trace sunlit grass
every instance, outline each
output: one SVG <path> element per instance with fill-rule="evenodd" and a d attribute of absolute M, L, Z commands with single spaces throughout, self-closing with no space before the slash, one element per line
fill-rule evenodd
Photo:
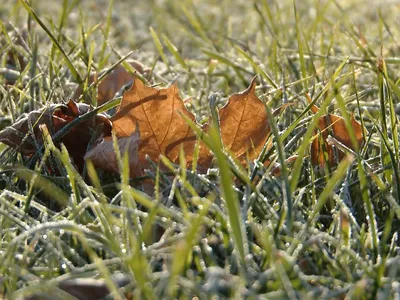
<path fill-rule="evenodd" d="M 94 278 L 109 290 L 114 298 L 200 298 L 221 297 L 282 299 L 311 298 L 397 298 L 399 291 L 399 264 L 398 231 L 400 227 L 400 192 L 398 119 L 399 105 L 399 17 L 392 1 L 255 1 L 147 1 L 134 4 L 124 1 L 67 1 L 55 2 L 4 1 L 0 5 L 0 127 L 5 127 L 26 112 L 54 103 L 66 102 L 79 85 L 83 90 L 82 98 L 96 106 L 96 88 L 103 78 L 122 63 L 131 73 L 135 71 L 125 60 L 133 57 L 151 68 L 150 76 L 141 79 L 151 85 L 177 85 L 197 119 L 216 118 L 210 100 L 220 107 L 230 95 L 246 88 L 257 74 L 257 95 L 266 103 L 269 113 L 284 103 L 285 110 L 270 122 L 272 133 L 262 154 L 245 169 L 237 165 L 224 149 L 216 127 L 206 134 L 192 122 L 192 128 L 215 155 L 213 167 L 204 174 L 186 166 L 183 152 L 178 166 L 162 158 L 166 169 L 153 162 L 142 178 L 130 179 L 125 153 L 119 153 L 120 174 L 107 174 L 88 165 L 83 175 L 77 172 L 65 147 L 58 149 L 52 143 L 90 115 L 76 119 L 46 142 L 32 157 L 25 157 L 1 145 L 0 166 L 0 297 L 14 298 L 43 293 L 62 300 L 72 288 L 64 288 L 73 279 Z M 351 113 L 361 122 L 365 136 L 364 146 L 346 157 L 336 168 L 315 168 L 310 162 L 309 149 L 319 117 L 326 113 L 343 115 L 350 137 L 355 140 L 349 125 Z M 115 98 L 89 113 L 105 112 L 119 105 L 121 98 Z M 87 73 L 106 70 L 90 85 Z M 315 116 L 310 111 L 314 103 L 321 108 Z M 28 30 L 23 42 L 17 41 L 24 28 Z M 286 159 L 295 155 L 296 159 L 290 165 Z M 272 170 L 279 164 L 279 175 Z"/>

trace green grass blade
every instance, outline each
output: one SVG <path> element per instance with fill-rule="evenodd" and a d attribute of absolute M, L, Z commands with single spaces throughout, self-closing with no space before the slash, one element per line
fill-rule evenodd
<path fill-rule="evenodd" d="M 159 38 L 157 34 L 151 26 L 150 28 L 150 33 L 153 39 L 153 41 L 160 56 L 167 67 L 169 68 L 170 66 L 169 62 L 164 52 L 163 47 Z"/>
<path fill-rule="evenodd" d="M 28 12 L 36 21 L 42 28 L 51 39 L 53 42 L 57 47 L 62 54 L 73 77 L 79 84 L 83 82 L 83 81 L 78 71 L 67 54 L 53 34 L 41 20 L 33 10 L 31 6 L 24 0 L 20 0 L 20 2 L 25 8 Z"/>
<path fill-rule="evenodd" d="M 189 67 L 185 61 L 181 56 L 176 46 L 169 40 L 167 36 L 163 34 L 162 37 L 166 46 L 171 53 L 175 58 L 178 63 L 185 69 L 188 69 Z"/>

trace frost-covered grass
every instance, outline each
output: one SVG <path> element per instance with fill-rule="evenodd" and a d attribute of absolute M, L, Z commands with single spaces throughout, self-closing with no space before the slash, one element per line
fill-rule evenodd
<path fill-rule="evenodd" d="M 108 68 L 127 54 L 151 68 L 151 80 L 162 86 L 177 82 L 183 97 L 191 97 L 187 107 L 201 119 L 209 115 L 208 100 L 212 92 L 221 106 L 230 95 L 246 88 L 254 75 L 258 74 L 257 94 L 273 109 L 285 103 L 292 103 L 281 116 L 275 119 L 276 129 L 271 137 L 272 148 L 244 171 L 237 168 L 218 147 L 218 140 L 211 140 L 211 148 L 217 157 L 215 167 L 206 174 L 201 174 L 177 165 L 168 175 L 154 167 L 145 174 L 155 183 L 155 193 L 151 196 L 141 191 L 142 180 L 98 173 L 99 180 L 92 185 L 75 170 L 66 151 L 48 148 L 52 155 L 40 156 L 35 168 L 28 159 L 1 144 L 0 167 L 0 297 L 13 298 L 42 293 L 53 299 L 65 299 L 73 289 L 79 289 L 92 299 L 93 295 L 84 278 L 98 279 L 96 291 L 107 286 L 114 298 L 200 298 L 221 297 L 282 299 L 311 298 L 386 299 L 400 297 L 398 233 L 400 226 L 400 188 L 398 131 L 400 20 L 397 1 L 342 1 L 338 0 L 278 1 L 193 1 L 32 1 L 31 6 L 25 2 L 7 0 L 0 3 L 1 32 L 0 41 L 0 127 L 12 123 L 23 113 L 49 104 L 67 101 L 78 85 L 87 90 L 86 74 Z M 365 143 L 360 151 L 349 156 L 330 172 L 315 169 L 310 163 L 309 150 L 315 124 L 307 103 L 306 92 L 325 111 L 345 116 L 352 112 L 365 129 Z M 63 170 L 57 176 L 38 165 L 46 157 L 58 162 Z M 266 158 L 280 164 L 281 176 L 273 176 L 261 161 Z M 7 65 L 7 60 L 20 55 L 26 65 Z M 57 210 L 55 203 L 58 198 L 68 199 L 68 206 Z M 294 164 L 286 165 L 286 157 L 299 155 Z M 23 44 L 16 37 L 26 28 Z M 17 78 L 13 87 L 6 84 L 9 78 Z M 57 194 L 49 186 L 49 182 L 58 187 Z M 232 210 L 237 210 L 238 218 L 232 218 Z"/>

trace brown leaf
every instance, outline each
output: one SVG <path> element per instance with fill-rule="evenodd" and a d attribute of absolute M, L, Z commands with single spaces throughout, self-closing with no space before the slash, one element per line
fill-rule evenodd
<path fill-rule="evenodd" d="M 134 84 L 131 89 L 124 94 L 119 110 L 111 119 L 115 131 L 118 138 L 130 136 L 135 130 L 138 124 L 140 134 L 139 155 L 139 160 L 142 167 L 146 168 L 148 164 L 146 158 L 146 154 L 154 161 L 158 160 L 160 155 L 162 154 L 169 158 L 172 162 L 178 162 L 180 149 L 182 146 L 188 163 L 192 162 L 194 149 L 196 141 L 196 136 L 190 127 L 182 117 L 184 115 L 195 122 L 194 116 L 186 109 L 176 86 L 172 86 L 168 88 L 160 89 L 145 86 L 139 79 L 135 79 Z M 211 160 L 211 156 L 203 146 L 200 155 L 199 165 L 203 166 L 208 164 Z"/>
<path fill-rule="evenodd" d="M 31 112 L 12 125 L 0 131 L 0 142 L 8 145 L 24 155 L 33 155 L 43 144 L 42 133 L 40 129 L 40 125 L 45 124 L 49 131 L 53 135 L 59 131 L 76 118 L 86 113 L 90 110 L 90 106 L 86 104 L 78 104 L 70 100 L 67 105 L 54 105 Z M 93 133 L 99 126 L 103 126 L 102 131 L 102 135 L 110 135 L 111 129 L 111 123 L 104 115 L 96 115 L 74 126 L 71 130 L 62 137 L 61 142 L 65 145 L 74 161 L 81 171 L 83 167 L 83 157 L 92 138 Z"/>
<path fill-rule="evenodd" d="M 42 135 L 38 125 L 42 124 L 46 124 L 47 128 L 52 128 L 52 118 L 53 112 L 60 109 L 60 105 L 51 105 L 48 107 L 43 109 L 30 112 L 28 115 L 24 115 L 15 123 L 11 126 L 7 127 L 0 132 L 0 142 L 4 143 L 20 152 L 25 155 L 30 155 L 36 152 L 37 148 L 35 145 L 37 142 L 39 146 L 43 144 Z M 30 123 L 32 127 L 33 132 L 29 130 Z M 36 139 L 36 143 L 35 142 L 34 138 Z"/>
<path fill-rule="evenodd" d="M 81 122 L 75 126 L 62 138 L 61 142 L 65 145 L 78 168 L 81 172 L 83 170 L 84 160 L 84 156 L 92 139 L 94 133 L 101 125 L 101 137 L 110 135 L 111 131 L 112 125 L 108 118 L 103 115 L 99 114 Z M 57 132 L 58 131 L 74 119 L 86 113 L 90 110 L 90 106 L 82 103 L 78 104 L 71 100 L 70 99 L 64 114 L 61 119 L 66 121 L 66 122 L 55 127 Z M 56 123 L 53 117 L 53 123 Z"/>
<path fill-rule="evenodd" d="M 268 116 L 265 108 L 265 104 L 255 95 L 256 80 L 256 76 L 252 81 L 248 89 L 238 94 L 232 95 L 226 105 L 220 109 L 219 115 L 220 119 L 221 138 L 226 148 L 230 150 L 233 155 L 243 164 L 247 162 L 247 157 L 251 160 L 256 158 L 260 153 L 268 138 L 270 132 L 270 128 L 268 122 Z"/>
<path fill-rule="evenodd" d="M 117 157 L 114 150 L 112 138 L 109 136 L 104 138 L 101 142 L 86 153 L 84 159 L 90 159 L 96 167 L 102 168 L 103 170 L 115 173 L 119 173 Z M 129 162 L 130 172 L 131 176 L 141 176 L 141 168 L 138 155 L 139 141 L 140 138 L 138 129 L 133 133 L 127 137 L 122 137 L 118 139 L 118 144 L 121 154 L 124 154 L 127 150 L 129 157 Z"/>
<path fill-rule="evenodd" d="M 101 279 L 89 278 L 75 278 L 62 281 L 57 284 L 55 284 L 48 289 L 44 291 L 37 291 L 34 293 L 23 297 L 18 299 L 28 300 L 49 299 L 65 299 L 68 294 L 71 295 L 68 299 L 71 298 L 80 300 L 84 300 L 103 299 L 109 295 L 110 291 L 105 280 Z M 122 274 L 116 274 L 112 275 L 111 279 L 117 287 L 122 287 L 127 285 L 131 281 L 128 275 Z M 60 293 L 60 289 L 66 293 Z"/>
<path fill-rule="evenodd" d="M 320 135 L 314 139 L 311 145 L 311 161 L 314 166 L 318 165 L 323 166 L 325 165 L 324 148 L 328 156 L 326 160 L 330 166 L 334 166 L 344 158 L 345 154 L 343 151 L 336 147 L 337 153 L 337 159 L 335 159 L 335 151 L 332 145 L 330 145 L 327 141 L 328 136 L 330 135 L 342 144 L 349 148 L 349 149 L 356 150 L 351 140 L 343 118 L 339 116 L 331 114 L 321 116 L 318 122 L 318 129 L 314 133 Z M 358 147 L 361 147 L 363 143 L 363 131 L 360 123 L 355 120 L 354 115 L 351 115 L 351 124 L 356 136 Z M 314 113 L 318 111 L 318 107 L 314 106 L 312 110 Z M 320 141 L 321 138 L 322 144 Z"/>
<path fill-rule="evenodd" d="M 111 119 L 116 136 L 120 139 L 130 137 L 138 128 L 140 135 L 138 156 L 140 168 L 148 168 L 147 156 L 154 161 L 158 161 L 161 154 L 173 162 L 177 164 L 181 147 L 183 148 L 188 166 L 192 163 L 195 146 L 197 138 L 195 134 L 182 116 L 182 114 L 194 122 L 195 118 L 185 107 L 176 86 L 160 89 L 145 86 L 139 79 L 135 79 L 134 84 L 131 89 L 124 94 L 119 110 Z M 270 133 L 267 113 L 264 104 L 255 94 L 255 81 L 254 79 L 248 89 L 241 93 L 231 96 L 228 103 L 219 111 L 221 135 L 225 147 L 244 165 L 250 159 L 256 158 L 265 144 Z M 208 169 L 212 160 L 212 153 L 200 142 L 200 151 L 197 164 L 200 170 Z M 110 159 L 102 161 L 101 155 L 95 165 L 99 167 L 107 165 L 109 170 L 118 170 L 116 165 L 110 168 L 110 161 L 117 162 Z M 202 129 L 207 132 L 207 124 Z M 278 109 L 274 114 L 282 110 Z"/>
<path fill-rule="evenodd" d="M 121 65 L 119 65 L 109 74 L 102 80 L 98 86 L 97 99 L 97 104 L 101 105 L 109 100 L 113 99 L 118 91 L 125 85 L 133 81 L 134 76 L 130 73 Z M 138 72 L 143 75 L 147 74 L 151 70 L 139 62 L 134 60 L 128 61 L 134 69 Z M 80 85 L 76 90 L 72 98 L 72 99 L 77 100 L 81 96 L 83 91 Z M 89 85 L 96 81 L 98 77 L 98 73 L 92 73 L 89 77 Z M 87 101 L 90 100 L 85 98 L 85 102 L 89 102 Z"/>

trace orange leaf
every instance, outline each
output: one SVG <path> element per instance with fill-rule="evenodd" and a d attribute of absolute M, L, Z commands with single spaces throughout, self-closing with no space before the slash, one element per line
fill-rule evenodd
<path fill-rule="evenodd" d="M 178 93 L 178 88 L 174 85 L 168 88 L 162 89 L 157 89 L 145 86 L 139 79 L 135 79 L 134 84 L 131 89 L 124 94 L 119 110 L 111 119 L 116 134 L 118 138 L 130 136 L 136 129 L 136 124 L 138 125 L 140 134 L 139 155 L 139 160 L 143 168 L 147 166 L 146 155 L 156 162 L 161 154 L 169 158 L 172 162 L 177 162 L 179 157 L 180 147 L 182 146 L 186 156 L 186 160 L 190 163 L 193 158 L 193 154 L 196 141 L 196 136 L 189 126 L 182 117 L 181 113 L 193 121 L 195 121 L 194 117 L 185 107 L 183 102 Z M 212 159 L 207 150 L 202 147 L 201 158 L 198 165 L 205 165 Z"/>
<path fill-rule="evenodd" d="M 238 94 L 232 95 L 226 105 L 220 109 L 220 127 L 222 140 L 226 148 L 230 150 L 233 155 L 238 158 L 241 163 L 247 162 L 247 156 L 252 160 L 258 156 L 266 142 L 270 132 L 270 128 L 268 122 L 268 116 L 265 108 L 265 104 L 255 95 L 255 90 L 256 82 L 254 77 L 248 89 Z"/>
<path fill-rule="evenodd" d="M 140 137 L 138 141 L 138 157 L 140 168 L 148 168 L 147 156 L 153 161 L 158 161 L 161 154 L 165 156 L 174 163 L 178 162 L 181 146 L 184 151 L 188 165 L 192 164 L 197 137 L 182 116 L 182 114 L 194 122 L 196 118 L 185 107 L 178 90 L 174 85 L 168 88 L 158 89 L 146 86 L 138 79 L 135 79 L 132 88 L 124 93 L 118 112 L 111 118 L 113 129 L 118 139 L 131 137 L 138 129 Z M 267 113 L 264 104 L 255 94 L 255 81 L 254 79 L 248 89 L 241 93 L 232 95 L 227 104 L 219 111 L 221 138 L 226 148 L 243 164 L 247 163 L 247 158 L 252 159 L 256 158 L 265 144 L 270 133 Z M 197 164 L 200 170 L 208 169 L 212 159 L 212 153 L 200 142 L 200 150 Z M 95 166 L 110 170 L 118 170 L 116 163 L 113 159 L 102 160 L 99 156 Z M 207 124 L 202 129 L 207 131 Z M 116 165 L 110 167 L 111 162 Z M 278 109 L 274 114 L 282 110 Z"/>
<path fill-rule="evenodd" d="M 327 161 L 330 166 L 335 166 L 339 161 L 343 159 L 345 155 L 341 149 L 337 148 L 337 159 L 335 159 L 335 151 L 332 145 L 330 145 L 327 141 L 328 136 L 330 135 L 342 144 L 349 148 L 349 149 L 356 150 L 351 140 L 343 118 L 339 116 L 331 114 L 321 116 L 318 122 L 318 130 L 315 131 L 315 134 L 321 134 L 321 136 L 314 139 L 311 145 L 311 161 L 314 166 L 318 165 L 325 166 L 324 149 L 327 153 Z M 359 148 L 363 143 L 363 133 L 361 124 L 354 119 L 354 114 L 351 117 L 351 124 L 356 136 L 357 143 Z M 319 141 L 321 137 L 322 143 Z"/>
<path fill-rule="evenodd" d="M 114 98 L 116 94 L 124 85 L 128 84 L 134 80 L 134 76 L 130 73 L 121 65 L 119 65 L 109 74 L 102 80 L 98 86 L 97 99 L 97 104 L 101 105 L 110 100 Z M 139 62 L 134 60 L 130 60 L 129 63 L 134 67 L 136 71 L 143 75 L 147 73 L 151 70 Z M 77 100 L 81 95 L 83 91 L 80 85 L 76 90 L 72 98 L 72 99 Z M 90 74 L 88 83 L 91 84 L 97 80 L 98 75 L 99 74 L 95 73 Z M 85 99 L 86 102 L 89 99 Z"/>

